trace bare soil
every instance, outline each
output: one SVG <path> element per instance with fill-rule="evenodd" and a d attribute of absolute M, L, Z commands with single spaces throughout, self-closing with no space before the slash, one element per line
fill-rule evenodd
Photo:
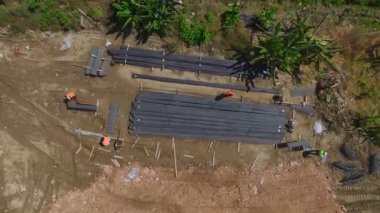
<path fill-rule="evenodd" d="M 87 203 L 94 202 L 91 190 L 97 195 L 96 202 L 122 212 L 126 208 L 138 211 L 174 212 L 179 211 L 198 211 L 230 212 L 235 209 L 248 212 L 265 210 L 277 212 L 286 207 L 297 212 L 303 209 L 297 207 L 310 205 L 311 212 L 320 208 L 334 212 L 340 209 L 329 189 L 340 189 L 335 180 L 327 181 L 325 176 L 313 162 L 295 162 L 301 165 L 286 166 L 284 159 L 298 160 L 302 154 L 274 150 L 272 146 L 262 145 L 242 144 L 238 153 L 237 144 L 218 142 L 208 151 L 210 141 L 176 140 L 178 167 L 181 177 L 174 180 L 172 171 L 173 157 L 170 138 L 160 137 L 142 137 L 133 150 L 130 145 L 136 140 L 126 132 L 131 103 L 140 89 L 148 89 L 200 94 L 215 97 L 221 90 L 211 88 L 190 86 L 131 79 L 131 72 L 178 77 L 192 79 L 210 80 L 214 82 L 239 83 L 234 79 L 204 75 L 198 76 L 193 73 L 151 69 L 131 66 L 112 66 L 109 75 L 104 78 L 95 78 L 84 76 L 82 68 L 73 65 L 86 65 L 91 46 L 104 47 L 106 40 L 105 32 L 91 31 L 83 31 L 75 35 L 74 48 L 64 52 L 58 51 L 65 34 L 47 32 L 43 33 L 30 31 L 23 35 L 0 39 L 0 206 L 0 212 L 48 212 L 52 203 L 59 201 L 52 211 L 59 211 L 72 196 L 84 202 L 66 207 L 74 212 L 88 206 L 88 212 L 94 209 Z M 73 134 L 76 128 L 102 133 L 110 102 L 119 103 L 120 110 L 118 122 L 119 135 L 127 141 L 126 146 L 117 153 L 110 148 L 108 153 L 99 149 L 99 142 L 95 138 L 80 136 Z M 297 113 L 295 117 L 298 124 L 294 134 L 285 136 L 287 140 L 297 139 L 299 134 L 317 146 L 328 151 L 343 140 L 344 135 L 329 133 L 322 137 L 313 137 L 312 128 L 315 118 L 309 118 Z M 67 111 L 62 96 L 69 91 L 75 91 L 80 99 L 92 101 L 99 100 L 99 109 L 97 114 L 82 112 Z M 128 165 L 139 161 L 142 173 L 141 182 L 131 184 L 125 183 L 122 177 L 128 170 Z M 243 97 L 243 101 L 269 103 L 271 95 L 236 92 L 236 99 Z M 116 154 L 124 159 L 118 159 L 122 169 L 107 169 L 104 177 L 102 168 L 112 166 L 111 158 Z M 160 48 L 162 40 L 152 38 L 143 46 L 146 48 Z M 153 158 L 158 140 L 162 150 L 159 161 Z M 258 87 L 271 87 L 271 81 L 256 81 Z M 254 169 L 255 173 L 243 172 L 249 169 L 259 153 Z M 258 200 L 252 199 L 252 189 L 256 185 Z M 122 41 L 109 38 L 115 46 L 120 46 Z M 152 175 L 145 173 L 144 166 L 149 166 L 149 171 L 155 171 Z M 380 198 L 371 197 L 371 202 L 378 203 Z M 293 98 L 286 101 L 301 102 L 300 98 Z M 127 39 L 126 44 L 135 45 L 135 41 Z M 215 151 L 215 167 L 212 166 L 212 156 Z M 21 55 L 14 54 L 16 48 L 20 49 Z M 84 192 L 80 199 L 76 197 L 79 192 Z M 284 89 L 289 89 L 290 85 L 283 83 Z M 212 168 L 227 167 L 211 172 Z M 342 190 L 343 200 L 348 192 Z M 371 205 L 363 209 L 378 208 Z M 259 184 L 263 175 L 265 183 Z M 150 154 L 146 156 L 144 145 Z M 90 159 L 90 152 L 94 146 L 94 151 Z M 84 190 L 91 185 L 99 178 L 91 188 Z M 352 204 L 354 209 L 361 204 Z M 183 157 L 187 154 L 195 158 Z M 188 192 L 193 197 L 186 197 Z M 166 196 L 156 197 L 162 193 Z M 155 182 L 156 175 L 160 180 Z M 304 196 L 308 197 L 302 202 Z"/>
<path fill-rule="evenodd" d="M 105 169 L 105 175 L 101 177 L 89 188 L 83 191 L 77 191 L 71 192 L 53 205 L 51 212 L 74 212 L 79 209 L 88 212 L 284 212 L 305 212 L 305 208 L 309 212 L 341 212 L 341 208 L 337 199 L 330 186 L 329 180 L 323 173 L 315 162 L 309 161 L 289 161 L 280 163 L 277 167 L 259 172 L 244 172 L 228 167 L 224 167 L 213 170 L 200 171 L 191 167 L 179 173 L 179 177 L 175 179 L 173 169 L 164 168 L 135 166 L 139 168 L 140 176 L 132 182 L 128 181 L 126 176 L 132 166 L 121 169 L 115 169 L 109 168 Z"/>

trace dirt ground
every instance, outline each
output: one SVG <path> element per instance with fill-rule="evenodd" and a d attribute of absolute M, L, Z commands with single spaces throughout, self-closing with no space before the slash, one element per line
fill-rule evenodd
<path fill-rule="evenodd" d="M 140 176 L 132 182 L 127 179 L 128 172 L 132 166 L 121 169 L 105 168 L 105 175 L 100 178 L 89 188 L 83 191 L 70 192 L 65 198 L 60 200 L 53 205 L 51 212 L 74 212 L 79 209 L 84 209 L 88 212 L 284 212 L 305 212 L 305 208 L 309 212 L 341 212 L 341 208 L 335 195 L 330 186 L 329 180 L 321 171 L 319 166 L 312 160 L 305 161 L 289 161 L 280 163 L 277 167 L 259 172 L 244 172 L 228 167 L 222 167 L 212 171 L 208 170 L 201 172 L 193 168 L 189 168 L 180 172 L 179 177 L 175 179 L 173 169 L 143 167 L 137 166 Z"/>
<path fill-rule="evenodd" d="M 236 207 L 244 211 L 266 209 L 273 204 L 273 211 L 278 211 L 281 207 L 293 208 L 296 212 L 302 196 L 311 195 L 306 203 L 335 211 L 340 210 L 336 203 L 322 200 L 332 196 L 328 189 L 328 184 L 332 184 L 331 188 L 342 189 L 333 181 L 325 181 L 321 191 L 312 184 L 325 178 L 316 166 L 310 162 L 305 164 L 308 172 L 303 174 L 301 166 L 290 167 L 281 173 L 278 180 L 271 177 L 273 168 L 284 163 L 284 159 L 296 160 L 301 158 L 301 154 L 274 150 L 272 146 L 264 145 L 241 144 L 239 153 L 235 143 L 218 142 L 208 151 L 210 141 L 176 140 L 177 156 L 180 179 L 175 180 L 167 168 L 172 168 L 173 160 L 170 138 L 160 137 L 142 137 L 132 150 L 131 145 L 136 139 L 128 134 L 127 127 L 131 103 L 140 89 L 149 89 L 201 94 L 212 97 L 222 91 L 214 88 L 196 87 L 131 79 L 131 72 L 224 82 L 230 82 L 230 78 L 202 75 L 198 77 L 195 73 L 153 70 L 130 66 L 113 66 L 106 78 L 95 78 L 84 76 L 82 68 L 75 65 L 86 65 L 91 45 L 105 46 L 106 37 L 103 32 L 83 31 L 75 35 L 74 48 L 64 52 L 58 50 L 65 34 L 46 32 L 42 33 L 30 31 L 23 35 L 0 39 L 0 208 L 0 212 L 48 212 L 52 203 L 59 201 L 54 210 L 59 210 L 59 204 L 65 200 L 68 191 L 86 189 L 100 176 L 99 182 L 83 193 L 88 193 L 104 183 L 104 178 L 115 181 L 116 185 L 108 183 L 102 187 L 109 187 L 110 201 L 114 201 L 115 211 L 120 211 L 126 206 L 117 207 L 121 201 L 127 202 L 137 211 L 151 210 L 164 211 L 196 210 L 194 205 L 182 193 L 180 201 L 174 198 L 162 201 L 141 192 L 145 189 L 143 185 L 136 185 L 134 194 L 126 194 L 121 178 L 129 168 L 123 168 L 138 161 L 141 166 L 147 166 L 157 174 L 159 179 L 173 185 L 178 182 L 180 189 L 194 191 L 202 190 L 201 183 L 208 180 L 203 198 L 212 197 L 211 191 L 217 191 L 221 198 L 213 197 L 216 202 L 198 200 L 204 210 L 216 211 L 220 208 L 227 213 Z M 126 146 L 117 153 L 110 148 L 108 152 L 99 149 L 99 142 L 94 138 L 73 134 L 76 128 L 102 133 L 110 102 L 118 103 L 120 109 L 118 120 L 119 137 L 126 139 Z M 309 118 L 297 113 L 295 117 L 298 123 L 295 133 L 286 136 L 286 140 L 294 140 L 300 136 L 329 151 L 333 144 L 342 141 L 342 136 L 330 133 L 321 138 L 312 136 L 312 126 L 317 117 Z M 96 115 L 91 113 L 67 111 L 62 96 L 69 91 L 75 91 L 81 100 L 94 101 L 99 100 L 99 109 Z M 236 99 L 243 97 L 244 101 L 270 103 L 271 95 L 236 92 Z M 263 204 L 254 201 L 248 201 L 249 190 L 247 186 L 250 181 L 256 186 Z M 124 159 L 118 159 L 122 169 L 107 169 L 105 178 L 103 175 L 103 167 L 113 166 L 111 159 L 115 154 Z M 147 48 L 160 47 L 160 40 L 152 39 L 143 45 Z M 160 159 L 156 161 L 153 157 L 158 140 L 162 151 Z M 255 173 L 248 175 L 243 172 L 250 168 L 256 158 Z M 258 81 L 256 85 L 260 87 L 271 86 L 271 81 Z M 261 174 L 268 177 L 264 184 L 257 184 Z M 108 36 L 116 47 L 122 42 Z M 229 167 L 214 172 L 210 175 L 209 170 L 214 168 Z M 375 204 L 379 202 L 380 198 L 370 197 Z M 163 188 L 158 187 L 156 192 L 165 194 Z M 246 192 L 240 196 L 236 195 L 238 189 Z M 140 182 L 148 184 L 143 174 Z M 215 167 L 212 167 L 212 160 L 215 151 Z M 14 54 L 16 48 L 20 49 L 21 55 Z M 223 193 L 228 193 L 224 206 Z M 285 190 L 283 194 L 276 194 L 276 190 Z M 289 99 L 293 102 L 298 102 L 302 99 Z M 134 45 L 135 41 L 127 40 L 129 44 Z M 144 203 L 149 203 L 147 209 L 143 208 Z M 145 155 L 144 146 L 150 155 Z M 191 155 L 195 158 L 188 158 L 183 155 Z M 302 183 L 304 187 L 298 187 L 298 183 Z M 300 190 L 289 190 L 293 187 Z M 208 174 L 206 178 L 200 174 Z M 117 193 L 123 195 L 119 199 Z M 276 204 L 281 200 L 284 204 Z"/>

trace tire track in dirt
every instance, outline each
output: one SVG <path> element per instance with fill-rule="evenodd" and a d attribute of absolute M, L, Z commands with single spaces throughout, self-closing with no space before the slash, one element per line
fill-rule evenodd
<path fill-rule="evenodd" d="M 337 191 L 338 197 L 343 204 L 346 209 L 350 212 L 366 211 L 373 212 L 380 212 L 380 188 L 375 186 L 369 186 L 364 185 L 360 186 L 336 186 L 335 189 Z"/>

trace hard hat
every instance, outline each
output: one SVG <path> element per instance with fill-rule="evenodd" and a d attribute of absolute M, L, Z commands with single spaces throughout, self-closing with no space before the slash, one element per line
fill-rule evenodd
<path fill-rule="evenodd" d="M 109 146 L 111 143 L 111 138 L 109 137 L 103 137 L 101 143 L 101 145 L 105 146 Z"/>
<path fill-rule="evenodd" d="M 233 96 L 233 94 L 232 90 L 227 90 L 224 94 L 225 97 Z"/>
<path fill-rule="evenodd" d="M 65 97 L 70 100 L 71 99 L 76 98 L 76 94 L 74 92 L 70 92 L 66 94 Z"/>

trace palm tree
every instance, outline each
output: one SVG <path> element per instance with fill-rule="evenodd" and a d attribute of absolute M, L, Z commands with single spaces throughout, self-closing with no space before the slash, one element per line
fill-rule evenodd
<path fill-rule="evenodd" d="M 279 21 L 275 26 L 268 31 L 264 31 L 262 35 L 258 35 L 259 45 L 252 47 L 253 56 L 250 60 L 252 64 L 266 64 L 274 78 L 276 69 L 290 74 L 294 79 L 299 80 L 300 66 L 303 65 L 308 65 L 314 63 L 319 71 L 320 63 L 324 63 L 335 69 L 334 65 L 330 60 L 336 52 L 337 53 L 342 49 L 338 47 L 332 41 L 328 40 L 322 40 L 315 38 L 309 33 L 312 27 L 307 24 L 305 20 L 297 16 L 290 24 L 290 26 L 286 26 L 283 20 Z"/>

